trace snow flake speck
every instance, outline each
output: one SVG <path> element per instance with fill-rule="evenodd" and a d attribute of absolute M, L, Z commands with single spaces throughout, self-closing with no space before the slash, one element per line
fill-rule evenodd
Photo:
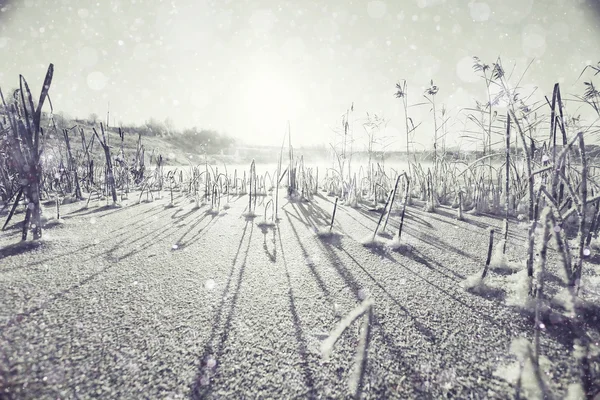
<path fill-rule="evenodd" d="M 205 282 L 205 288 L 209 290 L 213 290 L 216 286 L 216 282 L 212 279 L 210 279 Z"/>
<path fill-rule="evenodd" d="M 491 12 L 490 6 L 486 3 L 482 2 L 471 2 L 469 6 L 471 18 L 476 22 L 485 22 L 490 18 Z"/>
<path fill-rule="evenodd" d="M 211 356 L 208 359 L 206 364 L 209 369 L 211 369 L 215 368 L 217 363 L 215 358 Z"/>

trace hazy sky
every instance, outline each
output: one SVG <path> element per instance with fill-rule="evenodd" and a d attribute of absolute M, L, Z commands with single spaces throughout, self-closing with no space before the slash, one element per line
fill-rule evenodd
<path fill-rule="evenodd" d="M 596 12 L 598 0 L 500 0 L 478 1 L 460 0 L 328 1 L 220 0 L 28 0 L 12 1 L 0 0 L 0 86 L 6 90 L 17 86 L 20 72 L 38 92 L 48 63 L 55 63 L 55 76 L 51 91 L 54 107 L 73 116 L 87 117 L 92 112 L 105 116 L 108 100 L 116 121 L 140 123 L 152 117 L 162 120 L 170 116 L 177 127 L 195 126 L 215 129 L 233 136 L 265 144 L 280 144 L 287 120 L 291 122 L 294 143 L 326 143 L 333 140 L 332 128 L 339 126 L 340 117 L 354 101 L 355 135 L 362 136 L 361 121 L 366 112 L 380 113 L 390 120 L 386 133 L 398 139 L 398 148 L 404 148 L 404 126 L 400 100 L 393 97 L 395 82 L 407 78 L 411 104 L 423 101 L 422 92 L 432 78 L 440 88 L 437 101 L 445 104 L 451 114 L 472 103 L 471 98 L 484 100 L 485 86 L 472 69 L 473 54 L 491 64 L 500 55 L 507 70 L 516 63 L 515 77 L 521 73 L 533 58 L 537 59 L 522 82 L 530 92 L 537 85 L 539 95 L 550 95 L 554 82 L 562 82 L 564 92 L 582 93 L 582 82 L 575 82 L 585 63 L 600 61 L 600 15 Z M 430 147 L 432 129 L 426 124 L 418 131 L 416 140 Z M 416 122 L 431 119 L 430 108 L 425 106 L 410 111 Z M 451 127 L 453 139 L 459 136 L 460 123 Z"/>

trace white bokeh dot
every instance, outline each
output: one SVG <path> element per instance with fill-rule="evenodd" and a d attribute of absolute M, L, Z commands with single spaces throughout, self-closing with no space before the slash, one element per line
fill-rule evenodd
<path fill-rule="evenodd" d="M 211 356 L 208 359 L 206 364 L 209 369 L 211 369 L 215 368 L 217 363 L 215 359 Z"/>
<path fill-rule="evenodd" d="M 209 290 L 211 290 L 215 288 L 216 284 L 216 282 L 212 279 L 208 279 L 205 283 L 205 288 Z"/>
<path fill-rule="evenodd" d="M 420 63 L 419 70 L 422 75 L 427 77 L 432 78 L 436 76 L 440 70 L 441 66 L 441 60 L 434 56 L 429 54 L 424 54 L 420 59 Z"/>
<path fill-rule="evenodd" d="M 530 57 L 541 57 L 544 53 L 546 49 L 546 34 L 544 29 L 542 26 L 534 24 L 530 24 L 525 26 L 522 32 L 521 38 L 522 42 L 522 49 L 525 56 Z"/>
<path fill-rule="evenodd" d="M 101 72 L 99 71 L 95 71 L 90 73 L 87 77 L 87 83 L 90 88 L 94 90 L 101 90 L 105 88 L 108 82 L 108 78 Z"/>
<path fill-rule="evenodd" d="M 501 1 L 496 1 L 492 2 L 492 19 L 503 24 L 516 24 L 521 22 L 532 12 L 534 0 L 503 0 Z"/>
<path fill-rule="evenodd" d="M 473 2 L 469 3 L 469 7 L 471 18 L 476 22 L 485 22 L 490 18 L 491 12 L 490 6 L 484 2 Z"/>
<path fill-rule="evenodd" d="M 426 8 L 434 6 L 446 0 L 417 0 L 417 6 L 420 8 Z"/>
<path fill-rule="evenodd" d="M 367 5 L 367 9 L 368 15 L 372 18 L 376 19 L 380 19 L 384 17 L 387 11 L 387 7 L 385 2 L 378 0 L 374 0 L 376 1 L 370 1 Z"/>

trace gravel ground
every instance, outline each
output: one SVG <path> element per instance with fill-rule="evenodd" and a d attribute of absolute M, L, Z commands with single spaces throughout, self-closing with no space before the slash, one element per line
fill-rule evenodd
<path fill-rule="evenodd" d="M 358 322 L 345 331 L 327 363 L 321 356 L 320 345 L 344 315 L 356 307 L 365 295 L 374 300 L 374 311 L 362 397 L 375 399 L 390 398 L 515 398 L 515 388 L 495 374 L 499 367 L 514 361 L 508 350 L 514 337 L 533 338 L 532 320 L 507 306 L 502 290 L 490 299 L 465 292 L 460 284 L 468 276 L 483 269 L 490 227 L 501 228 L 501 219 L 467 215 L 467 221 L 456 221 L 454 210 L 442 207 L 434 214 L 423 212 L 417 204 L 408 208 L 403 238 L 414 250 L 408 254 L 363 246 L 360 242 L 372 232 L 380 215 L 367 209 L 338 208 L 335 228 L 343 234 L 337 239 L 320 239 L 315 232 L 327 224 L 333 207 L 331 199 L 318 196 L 312 203 L 282 201 L 277 227 L 259 227 L 262 215 L 252 220 L 243 217 L 248 198 L 231 198 L 230 209 L 212 215 L 181 198 L 169 209 L 167 199 L 115 208 L 93 203 L 85 210 L 81 203 L 63 206 L 63 222 L 50 221 L 41 243 L 19 244 L 18 222 L 0 236 L 0 399 L 100 398 L 104 399 L 249 398 L 348 398 L 348 385 L 359 336 Z M 553 362 L 547 372 L 551 387 L 563 396 L 576 371 L 559 322 L 542 332 L 542 353 Z M 513 223 L 508 244 L 509 257 L 524 256 L 526 229 Z M 388 231 L 396 230 L 398 217 L 391 216 Z M 596 274 L 594 264 L 585 273 Z M 491 275 L 499 283 L 507 278 Z"/>

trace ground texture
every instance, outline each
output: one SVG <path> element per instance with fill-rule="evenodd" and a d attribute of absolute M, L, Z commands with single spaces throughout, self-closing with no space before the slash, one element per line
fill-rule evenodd
<path fill-rule="evenodd" d="M 508 350 L 514 337 L 533 338 L 532 320 L 507 306 L 502 290 L 492 297 L 476 296 L 460 288 L 466 277 L 481 270 L 485 262 L 490 227 L 501 228 L 501 219 L 468 215 L 465 221 L 456 221 L 454 209 L 442 207 L 435 213 L 426 213 L 418 203 L 408 208 L 402 239 L 414 249 L 405 253 L 363 246 L 360 241 L 372 234 L 380 215 L 366 208 L 338 207 L 335 228 L 342 236 L 322 239 L 315 232 L 327 224 L 333 208 L 332 198 L 317 196 L 311 203 L 282 200 L 276 227 L 261 227 L 263 208 L 260 198 L 255 219 L 246 218 L 247 197 L 231 197 L 229 209 L 209 214 L 207 205 L 199 209 L 183 197 L 176 197 L 175 207 L 168 207 L 168 198 L 138 205 L 134 197 L 118 209 L 93 201 L 86 210 L 81 202 L 62 207 L 62 222 L 50 221 L 40 244 L 18 244 L 20 214 L 0 239 L 0 399 L 100 398 L 104 399 L 249 398 L 348 398 L 348 382 L 353 366 L 360 324 L 355 322 L 343 335 L 326 363 L 320 354 L 320 344 L 344 316 L 368 296 L 375 302 L 362 395 L 366 398 L 514 398 L 516 389 L 496 374 L 498 368 L 514 361 Z M 548 325 L 542 335 L 542 352 L 553 362 L 547 371 L 553 390 L 563 394 L 575 373 L 569 340 L 563 340 L 559 320 L 556 327 Z M 524 258 L 526 230 L 514 220 L 508 244 L 509 257 Z M 395 232 L 399 217 L 392 214 L 386 231 Z"/>

